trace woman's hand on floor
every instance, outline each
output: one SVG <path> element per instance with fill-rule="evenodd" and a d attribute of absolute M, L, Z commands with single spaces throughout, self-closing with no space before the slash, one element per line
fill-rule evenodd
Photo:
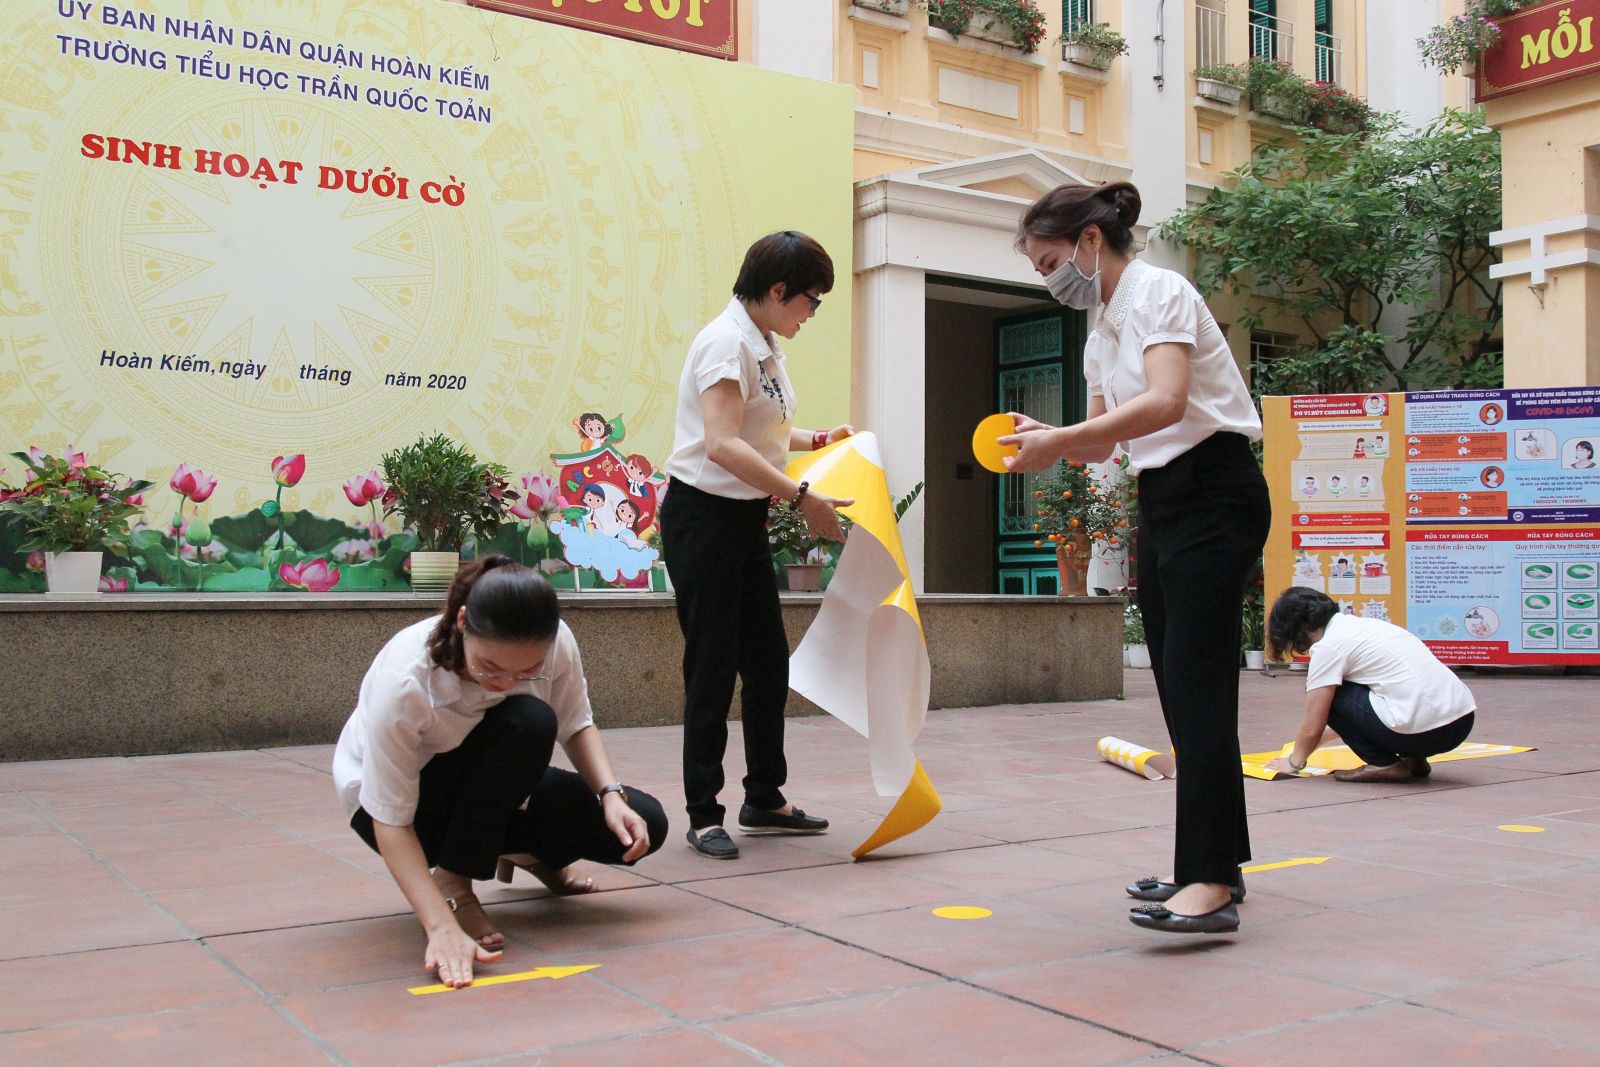
<path fill-rule="evenodd" d="M 452 922 L 449 926 L 430 933 L 425 953 L 425 968 L 431 972 L 437 972 L 440 983 L 455 988 L 467 986 L 472 982 L 474 962 L 491 963 L 501 960 L 502 951 L 498 949 L 491 950 L 477 943 Z"/>

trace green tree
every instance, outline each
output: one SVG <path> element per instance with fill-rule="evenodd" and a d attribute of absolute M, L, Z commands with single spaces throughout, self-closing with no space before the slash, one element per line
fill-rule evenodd
<path fill-rule="evenodd" d="M 1450 111 L 1420 130 L 1405 127 L 1393 116 L 1379 116 L 1366 132 L 1338 134 L 1304 128 L 1282 143 L 1262 146 L 1255 161 L 1235 170 L 1206 200 L 1168 218 L 1159 232 L 1195 252 L 1197 285 L 1205 293 L 1227 292 L 1243 298 L 1244 324 L 1254 329 L 1276 315 L 1297 318 L 1314 340 L 1302 349 L 1258 368 L 1256 393 L 1358 391 L 1395 385 L 1402 389 L 1499 386 L 1503 378 L 1498 330 L 1502 313 L 1500 282 L 1488 279 L 1488 267 L 1499 259 L 1487 238 L 1500 225 L 1501 181 L 1499 137 L 1478 114 Z M 1397 331 L 1384 316 L 1395 304 L 1416 309 Z M 1472 311 L 1462 310 L 1467 293 L 1476 293 Z"/>

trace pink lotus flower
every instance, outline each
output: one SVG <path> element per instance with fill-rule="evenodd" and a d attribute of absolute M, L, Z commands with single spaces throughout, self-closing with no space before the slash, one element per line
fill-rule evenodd
<path fill-rule="evenodd" d="M 101 593 L 125 593 L 129 591 L 129 582 L 124 578 L 102 575 L 99 580 L 98 588 Z"/>
<path fill-rule="evenodd" d="M 352 504 L 358 507 L 367 505 L 382 498 L 386 489 L 378 470 L 373 470 L 365 474 L 356 476 L 343 483 L 344 492 Z"/>
<path fill-rule="evenodd" d="M 169 486 L 173 491 L 197 504 L 204 502 L 211 496 L 217 485 L 217 479 L 198 468 L 190 468 L 186 462 L 180 462 L 169 480 Z"/>
<path fill-rule="evenodd" d="M 285 563 L 280 565 L 279 576 L 284 583 L 294 588 L 317 593 L 326 592 L 334 588 L 340 580 L 340 573 L 338 567 L 321 558 L 315 558 L 296 564 Z"/>
<path fill-rule="evenodd" d="M 73 446 L 69 444 L 60 458 L 67 461 L 70 469 L 77 470 L 87 467 L 87 461 L 85 453 L 73 451 Z M 33 463 L 35 468 L 42 466 L 49 457 L 48 453 L 36 446 L 30 446 L 28 454 Z"/>
<path fill-rule="evenodd" d="M 543 472 L 522 474 L 523 494 L 511 507 L 512 514 L 524 520 L 544 519 L 558 507 L 558 492 L 556 482 Z"/>
<path fill-rule="evenodd" d="M 371 540 L 358 540 L 352 539 L 340 542 L 332 547 L 329 551 L 330 556 L 339 561 L 352 564 L 358 564 L 370 561 L 377 557 L 376 545 Z"/>
<path fill-rule="evenodd" d="M 27 570 L 38 572 L 44 572 L 46 568 L 46 558 L 45 553 L 41 550 L 35 550 L 28 555 L 25 565 Z"/>
<path fill-rule="evenodd" d="M 366 524 L 365 530 L 370 540 L 377 542 L 383 540 L 387 533 L 381 522 L 373 521 Z"/>
<path fill-rule="evenodd" d="M 273 478 L 278 485 L 284 487 L 293 487 L 299 482 L 305 473 L 306 463 L 304 454 L 295 454 L 288 456 L 277 456 L 272 463 Z"/>

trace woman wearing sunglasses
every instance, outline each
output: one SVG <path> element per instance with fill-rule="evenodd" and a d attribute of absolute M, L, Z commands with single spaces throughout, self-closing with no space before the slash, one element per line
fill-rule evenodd
<path fill-rule="evenodd" d="M 567 869 L 578 859 L 629 865 L 660 847 L 668 819 L 656 798 L 618 783 L 592 718 L 582 664 L 575 637 L 559 616 L 557 596 L 542 575 L 499 555 L 463 567 L 451 586 L 443 613 L 403 629 L 386 643 L 363 679 L 356 709 L 342 731 L 333 759 L 333 777 L 355 832 L 379 853 L 428 935 L 423 964 L 444 984 L 457 987 L 471 983 L 474 964 L 499 960 L 505 940 L 472 892 L 472 881 L 497 876 L 508 883 L 516 867 L 528 870 L 559 895 L 594 891 L 593 881 L 578 878 Z M 553 747 L 559 740 L 577 774 L 550 766 Z"/>

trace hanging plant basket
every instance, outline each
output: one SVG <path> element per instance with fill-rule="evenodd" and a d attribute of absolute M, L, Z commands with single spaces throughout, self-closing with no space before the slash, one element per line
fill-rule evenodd
<path fill-rule="evenodd" d="M 1252 102 L 1254 109 L 1257 113 L 1293 123 L 1299 123 L 1305 121 L 1307 109 L 1304 103 L 1286 94 L 1274 93 L 1265 93 L 1253 98 Z"/>
<path fill-rule="evenodd" d="M 1100 71 L 1109 71 L 1114 56 L 1107 54 L 1102 50 L 1086 44 L 1074 42 L 1063 43 L 1063 59 L 1068 62 Z"/>

